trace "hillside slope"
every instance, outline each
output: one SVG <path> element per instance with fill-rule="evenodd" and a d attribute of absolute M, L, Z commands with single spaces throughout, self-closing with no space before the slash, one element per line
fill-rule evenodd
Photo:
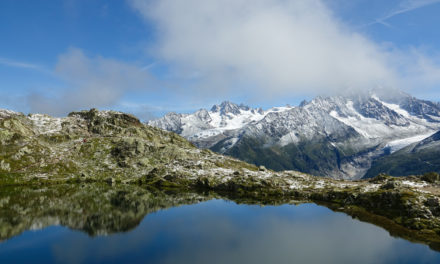
<path fill-rule="evenodd" d="M 375 176 L 380 173 L 386 173 L 390 175 L 397 176 L 415 175 L 430 172 L 435 172 L 440 173 L 440 131 L 433 135 L 419 142 L 415 143 L 389 155 L 380 158 L 373 162 L 372 166 L 365 175 L 365 178 L 370 178 Z"/>

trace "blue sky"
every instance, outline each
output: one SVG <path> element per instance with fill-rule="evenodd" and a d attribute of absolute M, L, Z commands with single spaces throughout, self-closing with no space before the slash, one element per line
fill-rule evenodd
<path fill-rule="evenodd" d="M 168 111 L 187 112 L 227 100 L 265 107 L 289 104 L 296 105 L 303 99 L 309 99 L 319 94 L 342 93 L 348 89 L 357 91 L 379 87 L 401 89 L 419 98 L 440 101 L 440 12 L 440 0 L 312 0 L 308 1 L 194 0 L 150 0 L 108 1 L 100 0 L 28 1 L 2 0 L 0 6 L 0 107 L 23 112 L 41 112 L 62 116 L 71 111 L 93 107 L 131 112 L 145 119 L 161 115 Z"/>

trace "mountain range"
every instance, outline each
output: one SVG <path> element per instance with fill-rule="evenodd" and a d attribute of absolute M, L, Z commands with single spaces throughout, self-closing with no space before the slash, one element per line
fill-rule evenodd
<path fill-rule="evenodd" d="M 191 114 L 168 113 L 164 117 L 147 122 L 149 125 L 177 133 L 186 138 L 200 148 L 208 148 L 216 152 L 232 156 L 257 165 L 263 165 L 274 170 L 297 170 L 319 176 L 346 179 L 357 179 L 374 176 L 381 172 L 386 172 L 396 176 L 420 173 L 428 171 L 440 171 L 438 163 L 426 161 L 427 157 L 440 157 L 440 151 L 436 144 L 440 127 L 440 104 L 425 100 L 421 100 L 399 91 L 389 91 L 373 90 L 360 93 L 351 93 L 335 96 L 319 96 L 308 102 L 304 101 L 298 106 L 275 107 L 265 110 L 225 101 L 219 105 L 215 105 L 209 110 L 201 109 Z M 411 162 L 411 170 L 402 169 L 399 162 L 394 162 L 396 168 L 391 169 L 386 166 L 390 161 L 397 160 L 401 161 L 400 155 L 405 155 L 405 161 Z"/>

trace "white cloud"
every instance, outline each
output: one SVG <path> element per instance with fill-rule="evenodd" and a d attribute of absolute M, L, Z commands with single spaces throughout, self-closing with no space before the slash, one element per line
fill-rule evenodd
<path fill-rule="evenodd" d="M 57 115 L 63 115 L 71 111 L 96 107 L 106 107 L 111 106 L 118 102 L 123 95 L 127 92 L 143 89 L 151 89 L 153 80 L 147 72 L 136 66 L 114 60 L 101 57 L 88 58 L 80 49 L 71 48 L 68 52 L 59 56 L 57 64 L 55 68 L 54 74 L 63 80 L 65 84 L 64 89 L 57 89 L 54 96 L 47 96 L 39 94 L 33 94 L 28 97 L 29 104 L 32 112 L 47 113 Z"/>
<path fill-rule="evenodd" d="M 394 72 L 388 68 L 381 48 L 362 36 L 344 27 L 320 1 L 280 1 L 221 0 L 203 1 L 191 0 L 185 1 L 163 0 L 160 1 L 132 1 L 133 5 L 141 12 L 144 17 L 155 22 L 160 30 L 159 41 L 156 52 L 164 59 L 179 66 L 192 69 L 201 73 L 216 82 L 220 79 L 229 80 L 234 75 L 234 81 L 251 81 L 252 87 L 258 86 L 262 89 L 270 88 L 273 93 L 286 93 L 292 91 L 320 91 L 337 90 L 348 87 L 370 87 L 380 83 L 393 81 Z"/>
<path fill-rule="evenodd" d="M 424 60 L 413 54 L 402 56 L 406 52 L 384 45 L 378 44 L 344 25 L 321 0 L 290 1 L 282 0 L 212 0 L 208 1 L 192 0 L 154 0 L 150 1 L 132 0 L 131 4 L 147 21 L 156 24 L 158 31 L 158 43 L 152 51 L 162 60 L 167 61 L 175 70 L 193 77 L 192 84 L 198 84 L 204 95 L 215 94 L 222 90 L 231 93 L 253 94 L 255 96 L 282 96 L 294 93 L 310 94 L 340 92 L 345 89 L 369 89 L 379 87 L 404 87 L 418 78 L 420 86 L 435 79 L 431 73 L 435 73 L 439 68 L 437 62 L 425 63 L 425 67 L 417 77 L 402 74 L 414 73 L 414 65 Z M 408 1 L 407 10 L 421 6 L 413 1 Z M 419 76 L 430 77 L 430 81 Z M 231 91 L 224 87 L 235 87 Z M 198 83 L 194 81 L 195 71 Z M 429 1 L 422 1 L 426 5 Z"/>

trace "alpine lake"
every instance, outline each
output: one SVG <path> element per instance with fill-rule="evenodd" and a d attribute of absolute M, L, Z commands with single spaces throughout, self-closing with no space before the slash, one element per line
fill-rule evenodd
<path fill-rule="evenodd" d="M 254 201 L 206 192 L 182 192 L 158 190 L 135 185 L 111 185 L 100 183 L 84 184 L 64 184 L 53 186 L 10 186 L 0 188 L 0 263 L 237 263 L 440 263 L 440 253 L 437 245 L 428 245 L 413 239 L 398 228 L 382 223 L 373 216 L 363 215 L 351 216 L 330 205 L 319 205 L 306 201 Z"/>

